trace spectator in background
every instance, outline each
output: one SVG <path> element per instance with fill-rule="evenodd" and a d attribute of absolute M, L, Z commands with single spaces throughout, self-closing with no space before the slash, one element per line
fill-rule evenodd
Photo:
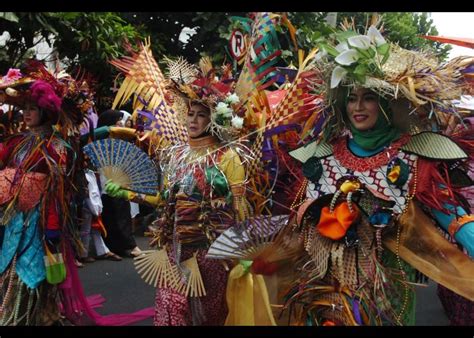
<path fill-rule="evenodd" d="M 106 237 L 107 233 L 101 221 L 101 215 L 103 207 L 99 188 L 97 182 L 96 174 L 91 169 L 85 169 L 85 175 L 87 182 L 88 197 L 84 201 L 82 208 L 81 226 L 80 230 L 81 238 L 84 248 L 80 256 L 80 261 L 83 263 L 90 263 L 96 261 L 93 257 L 89 255 L 89 249 L 90 239 L 92 238 L 94 245 L 97 259 L 106 259 L 116 261 L 121 261 L 122 258 L 108 249 L 102 237 L 102 232 Z"/>
<path fill-rule="evenodd" d="M 124 200 L 111 197 L 104 191 L 103 187 L 106 181 L 105 177 L 101 177 L 100 181 L 102 188 L 102 201 L 103 205 L 102 216 L 102 220 L 108 235 L 105 239 L 105 243 L 110 250 L 121 256 L 135 257 L 141 254 L 141 250 L 137 245 L 132 230 L 132 223 L 130 202 Z M 108 110 L 99 115 L 97 127 L 110 126 L 124 126 L 128 116 L 123 112 L 116 110 Z"/>

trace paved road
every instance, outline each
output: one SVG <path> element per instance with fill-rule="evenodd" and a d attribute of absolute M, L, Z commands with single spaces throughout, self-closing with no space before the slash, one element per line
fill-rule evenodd
<path fill-rule="evenodd" d="M 148 307 L 153 306 L 154 300 L 154 288 L 144 283 L 135 271 L 132 258 L 124 258 L 124 260 L 119 262 L 109 261 L 98 261 L 88 264 L 83 268 L 79 270 L 85 291 L 86 295 L 99 294 L 105 297 L 106 301 L 97 311 L 102 314 L 123 313 L 133 312 Z M 436 293 L 436 286 L 433 282 L 426 287 L 417 287 L 417 302 L 416 325 L 448 325 L 449 323 L 444 313 Z M 137 244 L 143 249 L 147 248 L 148 239 L 141 236 L 136 236 Z M 141 326 L 153 325 L 151 318 L 134 324 Z"/>

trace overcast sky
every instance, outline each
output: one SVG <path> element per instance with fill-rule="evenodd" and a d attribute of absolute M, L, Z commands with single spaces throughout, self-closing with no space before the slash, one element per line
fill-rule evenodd
<path fill-rule="evenodd" d="M 465 38 L 469 38 L 474 39 L 474 12 L 432 12 L 431 17 L 439 33 L 438 35 L 441 36 Z M 452 45 L 452 49 L 450 53 L 450 58 L 462 55 L 470 55 L 474 56 L 474 49 Z"/>

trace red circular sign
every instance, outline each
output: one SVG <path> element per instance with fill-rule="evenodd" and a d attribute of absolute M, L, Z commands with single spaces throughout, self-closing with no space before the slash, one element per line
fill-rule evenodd
<path fill-rule="evenodd" d="M 244 55 L 246 50 L 244 34 L 240 31 L 235 29 L 232 33 L 230 40 L 230 52 L 233 58 L 239 60 Z"/>

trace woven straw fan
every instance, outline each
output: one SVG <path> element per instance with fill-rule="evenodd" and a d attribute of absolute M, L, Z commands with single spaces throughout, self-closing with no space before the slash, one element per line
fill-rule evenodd
<path fill-rule="evenodd" d="M 206 292 L 196 257 L 197 251 L 193 256 L 193 257 L 183 262 L 182 265 L 188 272 L 187 278 L 187 282 L 185 286 L 183 285 L 184 293 L 186 297 L 201 297 L 206 295 Z"/>
<path fill-rule="evenodd" d="M 142 254 L 134 258 L 135 269 L 142 279 L 148 284 L 155 287 L 166 288 L 170 287 L 176 289 L 179 285 L 179 278 L 178 267 L 171 265 L 167 254 L 166 247 L 159 250 L 147 250 L 142 252 Z"/>
<path fill-rule="evenodd" d="M 152 112 L 163 104 L 165 114 L 154 114 L 158 121 L 158 125 L 163 126 L 163 130 L 160 130 L 164 138 L 174 144 L 179 141 L 183 142 L 187 142 L 187 135 L 186 128 L 177 117 L 176 111 L 185 108 L 178 99 L 175 106 L 170 107 L 165 99 L 166 89 L 166 80 L 151 52 L 150 43 L 148 38 L 145 44 L 142 44 L 140 52 L 109 62 L 125 74 L 125 78 L 115 97 L 112 107 L 113 109 L 126 103 L 132 95 L 135 95 L 133 105 L 133 116 L 138 115 L 137 111 L 145 109 Z M 141 100 L 136 99 L 140 96 Z"/>
<path fill-rule="evenodd" d="M 206 295 L 206 292 L 195 254 L 189 259 L 180 264 L 186 272 L 187 277 L 185 282 L 177 266 L 170 262 L 165 246 L 159 250 L 151 250 L 143 251 L 143 254 L 134 258 L 135 269 L 142 279 L 148 284 L 154 287 L 167 288 L 171 288 L 181 293 L 187 297 L 201 297 Z"/>

